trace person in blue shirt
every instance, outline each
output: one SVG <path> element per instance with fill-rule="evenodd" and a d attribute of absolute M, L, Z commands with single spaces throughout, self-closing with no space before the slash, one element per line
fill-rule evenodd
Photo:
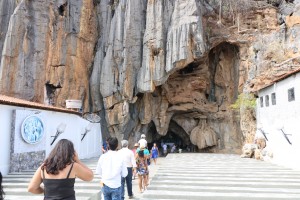
<path fill-rule="evenodd" d="M 102 148 L 102 152 L 103 154 L 107 152 L 109 149 L 107 144 L 107 140 L 106 139 L 103 143 Z"/>
<path fill-rule="evenodd" d="M 152 156 L 151 157 L 153 160 L 156 166 L 157 159 L 159 155 L 158 147 L 157 147 L 156 143 L 154 143 L 152 149 L 151 150 L 151 154 Z"/>

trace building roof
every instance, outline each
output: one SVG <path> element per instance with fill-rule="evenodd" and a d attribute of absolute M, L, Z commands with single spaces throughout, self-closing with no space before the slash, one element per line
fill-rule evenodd
<path fill-rule="evenodd" d="M 264 85 L 261 87 L 256 90 L 259 91 L 268 87 L 278 82 L 291 76 L 294 74 L 298 73 L 299 71 L 300 73 L 300 68 L 297 69 L 288 73 L 282 75 L 273 80 L 269 83 L 265 85 Z"/>
<path fill-rule="evenodd" d="M 48 105 L 38 103 L 16 98 L 3 95 L 0 95 L 0 104 L 7 105 L 23 107 L 29 108 L 33 108 L 43 110 L 55 111 L 59 112 L 70 113 L 79 115 L 80 113 L 76 111 L 68 109 L 56 107 Z"/>

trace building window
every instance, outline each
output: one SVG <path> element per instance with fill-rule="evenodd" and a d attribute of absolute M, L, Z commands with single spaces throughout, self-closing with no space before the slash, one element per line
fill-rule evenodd
<path fill-rule="evenodd" d="M 295 99 L 294 88 L 290 88 L 289 90 L 288 88 L 288 101 L 291 102 L 289 101 L 294 101 Z"/>
<path fill-rule="evenodd" d="M 263 97 L 260 97 L 260 106 L 263 107 Z"/>
<path fill-rule="evenodd" d="M 266 95 L 265 98 L 265 104 L 267 108 L 269 105 L 269 95 Z"/>
<path fill-rule="evenodd" d="M 274 93 L 272 93 L 271 96 L 272 105 L 276 105 L 276 94 Z"/>

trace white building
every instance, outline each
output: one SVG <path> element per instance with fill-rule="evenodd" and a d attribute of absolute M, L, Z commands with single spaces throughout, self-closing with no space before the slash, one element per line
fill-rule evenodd
<path fill-rule="evenodd" d="M 264 132 L 267 139 L 267 148 L 273 152 L 273 162 L 283 166 L 290 167 L 296 169 L 300 169 L 300 73 L 300 69 L 289 74 L 285 75 L 274 81 L 269 85 L 258 91 L 257 110 L 257 137 L 262 137 Z"/>
<path fill-rule="evenodd" d="M 71 110 L 49 106 L 14 98 L 0 95 L 0 150 L 0 170 L 4 176 L 11 171 L 19 171 L 38 167 L 59 140 L 64 138 L 72 141 L 80 159 L 100 156 L 101 152 L 102 141 L 100 125 L 99 123 L 92 123 L 82 118 L 78 112 Z M 55 135 L 58 135 L 55 141 Z"/>

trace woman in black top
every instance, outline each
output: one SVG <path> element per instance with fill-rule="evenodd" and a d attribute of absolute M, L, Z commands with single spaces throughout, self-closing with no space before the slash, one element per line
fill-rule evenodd
<path fill-rule="evenodd" d="M 56 145 L 44 162 L 37 170 L 34 175 L 28 187 L 28 191 L 35 194 L 39 194 L 44 193 L 44 200 L 75 200 L 75 193 L 74 189 L 75 177 L 77 177 L 85 181 L 91 181 L 93 178 L 93 172 L 78 159 L 78 155 L 74 149 L 73 143 L 66 139 L 61 139 Z M 41 186 L 42 181 L 44 185 L 44 189 Z"/>

